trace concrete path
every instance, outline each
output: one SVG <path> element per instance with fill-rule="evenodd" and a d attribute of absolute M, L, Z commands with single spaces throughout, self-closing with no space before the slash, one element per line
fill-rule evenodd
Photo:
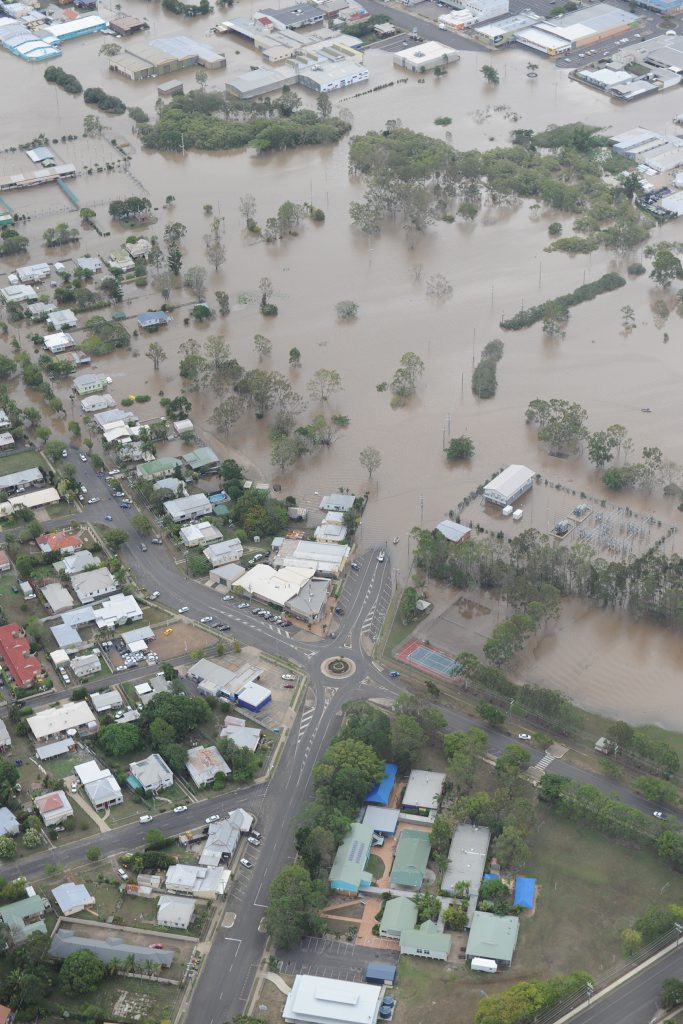
<path fill-rule="evenodd" d="M 266 972 L 264 977 L 278 988 L 283 994 L 288 995 L 291 993 L 291 989 L 283 980 L 279 975 L 273 972 Z"/>
<path fill-rule="evenodd" d="M 111 827 L 106 823 L 84 798 L 77 792 L 69 792 L 70 798 L 78 804 L 84 811 L 97 825 L 100 832 L 105 833 L 111 831 Z"/>

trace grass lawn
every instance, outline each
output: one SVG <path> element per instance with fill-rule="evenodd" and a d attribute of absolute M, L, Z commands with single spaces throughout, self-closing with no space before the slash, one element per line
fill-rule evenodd
<path fill-rule="evenodd" d="M 75 753 L 52 759 L 46 762 L 45 765 L 48 775 L 55 779 L 62 780 L 69 776 L 74 774 L 74 766 L 93 759 L 87 752 L 82 750 Z"/>
<path fill-rule="evenodd" d="M 0 459 L 0 474 L 4 476 L 13 473 L 32 468 L 38 467 L 46 473 L 48 472 L 47 464 L 39 453 L 26 450 L 4 455 Z"/>
<path fill-rule="evenodd" d="M 7 572 L 0 575 L 0 598 L 3 610 L 8 622 L 18 622 L 21 626 L 36 612 L 32 611 L 37 606 L 37 601 L 26 602 L 20 592 L 16 594 L 12 592 L 12 586 L 17 587 L 17 576 L 13 573 Z M 38 613 L 41 608 L 37 608 Z"/>
<path fill-rule="evenodd" d="M 180 987 L 166 985 L 135 978 L 106 978 L 94 993 L 83 996 L 68 997 L 59 991 L 56 1001 L 60 1007 L 72 1012 L 81 1010 L 84 1005 L 95 1005 L 107 1020 L 146 1020 L 157 1021 L 173 1019 L 176 1007 L 182 994 Z M 54 1021 L 61 1020 L 61 1017 L 54 1017 Z M 49 1024 L 53 1023 L 47 1018 Z"/>

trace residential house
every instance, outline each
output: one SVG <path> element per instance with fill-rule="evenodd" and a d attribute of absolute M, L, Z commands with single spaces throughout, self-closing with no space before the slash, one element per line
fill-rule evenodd
<path fill-rule="evenodd" d="M 76 748 L 74 740 L 70 737 L 66 739 L 57 741 L 36 747 L 35 754 L 39 761 L 46 761 L 58 757 L 64 756 L 65 754 L 74 752 Z"/>
<path fill-rule="evenodd" d="M 184 481 L 176 477 L 170 477 L 166 476 L 155 481 L 153 485 L 153 491 L 169 491 L 173 493 L 175 497 L 186 496 L 186 490 Z"/>
<path fill-rule="evenodd" d="M 5 451 L 15 447 L 15 440 L 13 436 L 10 432 L 0 432 L 0 451 Z"/>
<path fill-rule="evenodd" d="M 0 490 L 8 493 L 20 492 L 33 487 L 42 485 L 44 481 L 43 475 L 40 469 L 35 467 L 0 476 Z M 0 409 L 0 415 L 4 414 Z M 5 426 L 1 422 L 0 427 Z M 9 420 L 6 425 L 9 426 Z"/>
<path fill-rule="evenodd" d="M 475 956 L 497 961 L 498 966 L 507 967 L 511 964 L 519 932 L 519 919 L 515 916 L 501 916 L 481 911 L 475 911 L 469 934 L 466 950 L 466 958 L 469 963 Z"/>
<path fill-rule="evenodd" d="M 83 604 L 89 604 L 100 598 L 114 593 L 119 589 L 119 585 L 108 568 L 103 566 L 72 576 L 71 585 L 78 600 Z"/>
<path fill-rule="evenodd" d="M 48 534 L 42 534 L 36 537 L 35 541 L 42 553 L 48 554 L 53 553 L 71 554 L 79 550 L 83 547 L 83 541 L 78 537 L 65 531 L 55 531 Z"/>
<path fill-rule="evenodd" d="M 329 883 L 332 890 L 356 895 L 364 887 L 371 885 L 373 880 L 371 873 L 366 871 L 366 865 L 371 852 L 372 842 L 372 830 L 367 826 L 361 823 L 353 822 L 348 833 L 338 849 L 332 866 L 329 873 Z"/>
<path fill-rule="evenodd" d="M 164 502 L 164 510 L 174 522 L 186 522 L 204 516 L 210 515 L 212 511 L 211 503 L 205 494 L 200 493 Z M 219 540 L 221 536 L 219 532 L 219 538 L 210 538 Z"/>
<path fill-rule="evenodd" d="M 108 385 L 112 383 L 112 378 L 103 373 L 84 373 L 73 378 L 73 390 L 80 396 L 97 393 L 105 390 Z"/>
<path fill-rule="evenodd" d="M 114 408 L 116 403 L 111 395 L 99 393 L 86 396 L 80 402 L 81 411 L 86 415 L 100 412 L 107 409 Z"/>
<path fill-rule="evenodd" d="M 221 773 L 227 776 L 232 772 L 230 768 L 215 746 L 202 747 L 198 745 L 187 750 L 186 767 L 191 778 L 197 787 L 203 787 L 212 783 L 217 775 Z"/>
<path fill-rule="evenodd" d="M 373 832 L 381 835 L 390 836 L 395 834 L 398 824 L 400 812 L 397 809 L 381 807 L 374 805 L 367 805 L 364 811 L 362 821 L 372 828 Z"/>
<path fill-rule="evenodd" d="M 135 264 L 129 254 L 122 249 L 118 249 L 111 252 L 106 262 L 110 269 L 126 272 L 134 269 Z"/>
<path fill-rule="evenodd" d="M 51 325 L 55 332 L 61 332 L 68 330 L 77 326 L 77 316 L 72 310 L 68 309 L 57 310 L 47 315 L 47 322 Z"/>
<path fill-rule="evenodd" d="M 41 742 L 61 738 L 78 733 L 89 735 L 97 730 L 97 720 L 92 710 L 85 701 L 76 701 L 61 704 L 55 707 L 47 708 L 26 719 L 28 727 L 36 741 Z"/>
<path fill-rule="evenodd" d="M 402 931 L 416 928 L 418 911 L 416 905 L 412 898 L 403 896 L 390 899 L 385 903 L 379 927 L 380 936 L 400 940 Z"/>
<path fill-rule="evenodd" d="M 54 568 L 56 572 L 64 572 L 68 577 L 83 572 L 88 569 L 96 567 L 101 564 L 101 560 L 86 548 L 71 555 L 67 555 L 64 559 L 54 563 Z"/>
<path fill-rule="evenodd" d="M 446 961 L 450 952 L 452 943 L 452 936 L 440 930 L 437 924 L 430 920 L 426 920 L 419 928 L 407 929 L 401 932 L 400 939 L 400 949 L 401 955 L 409 955 L 438 960 Z"/>
<path fill-rule="evenodd" d="M 97 653 L 92 652 L 81 656 L 73 657 L 70 663 L 71 670 L 78 679 L 82 679 L 98 673 L 101 669 L 101 665 L 99 657 Z"/>
<path fill-rule="evenodd" d="M 186 466 L 193 471 L 202 474 L 217 469 L 220 463 L 220 459 L 212 448 L 205 446 L 201 446 L 188 453 L 183 454 L 181 457 Z"/>
<path fill-rule="evenodd" d="M 37 657 L 31 653 L 30 645 L 19 625 L 15 622 L 0 627 L 0 658 L 9 674 L 14 685 L 18 687 L 28 687 L 43 677 L 43 668 Z"/>
<path fill-rule="evenodd" d="M 157 925 L 185 930 L 188 929 L 195 911 L 196 900 L 169 895 L 161 895 L 159 899 L 157 911 Z"/>
<path fill-rule="evenodd" d="M 241 541 L 237 538 L 232 538 L 206 547 L 203 553 L 213 568 L 226 564 L 231 563 L 239 562 L 243 555 L 243 549 Z"/>
<path fill-rule="evenodd" d="M 191 523 L 180 529 L 179 536 L 185 547 L 203 547 L 213 542 L 222 540 L 222 534 L 220 530 L 207 521 L 203 521 L 198 523 Z M 166 502 L 165 505 L 171 504 L 171 502 Z M 177 499 L 183 501 L 187 499 Z"/>
<path fill-rule="evenodd" d="M 177 436 L 194 432 L 194 425 L 191 419 L 186 418 L 173 422 L 173 428 Z"/>
<path fill-rule="evenodd" d="M 29 285 L 18 284 L 16 285 L 10 285 L 4 288 L 0 289 L 0 297 L 4 303 L 15 302 L 30 302 L 38 299 L 38 295 L 34 288 Z"/>
<path fill-rule="evenodd" d="M 37 894 L 10 904 L 0 907 L 0 920 L 8 928 L 12 941 L 15 945 L 23 942 L 34 932 L 48 933 L 43 920 L 45 910 L 41 896 Z"/>
<path fill-rule="evenodd" d="M 319 508 L 325 511 L 342 512 L 350 510 L 353 508 L 356 497 L 355 495 L 335 493 L 336 494 L 327 495 L 322 498 Z"/>
<path fill-rule="evenodd" d="M 413 829 L 404 829 L 399 835 L 390 876 L 391 887 L 400 887 L 418 890 L 422 885 L 429 858 L 431 845 L 429 832 Z"/>
<path fill-rule="evenodd" d="M 41 593 L 46 604 L 51 612 L 55 614 L 74 607 L 74 600 L 72 596 L 66 588 L 60 584 L 56 583 L 51 583 L 41 589 Z"/>
<path fill-rule="evenodd" d="M 287 996 L 282 1016 L 287 1024 L 373 1024 L 377 1021 L 384 993 L 382 986 L 321 978 L 317 976 L 297 975 Z"/>
<path fill-rule="evenodd" d="M 100 811 L 123 803 L 123 796 L 120 786 L 109 769 L 100 768 L 96 761 L 92 760 L 75 766 L 74 771 L 82 784 L 85 792 L 95 810 Z"/>
<path fill-rule="evenodd" d="M 11 748 L 12 743 L 11 738 L 4 720 L 0 720 L 0 751 L 4 752 Z"/>
<path fill-rule="evenodd" d="M 74 811 L 65 793 L 60 789 L 40 795 L 34 798 L 34 804 L 45 826 L 50 827 L 58 825 L 73 815 Z"/>
<path fill-rule="evenodd" d="M 0 573 L 6 572 L 11 570 L 12 566 L 9 556 L 6 551 L 0 549 Z"/>
<path fill-rule="evenodd" d="M 320 526 L 315 529 L 314 534 L 315 541 L 319 543 L 326 543 L 341 544 L 344 540 L 347 533 L 347 529 L 344 523 L 344 513 L 340 512 L 328 512 L 325 516 Z"/>
<path fill-rule="evenodd" d="M 176 953 L 170 949 L 155 949 L 150 946 L 127 943 L 116 933 L 104 933 L 103 937 L 77 935 L 69 929 L 60 927 L 53 936 L 49 952 L 51 957 L 64 960 L 70 953 L 86 950 L 92 953 L 102 962 L 106 964 L 115 960 L 119 963 L 123 963 L 131 956 L 138 967 L 143 967 L 149 964 L 157 964 L 164 968 L 171 967 Z"/>
<path fill-rule="evenodd" d="M 43 343 L 45 348 L 50 354 L 55 355 L 59 354 L 74 346 L 75 342 L 71 334 L 64 332 L 57 332 L 57 333 L 46 335 L 43 339 Z"/>
<path fill-rule="evenodd" d="M 257 750 L 261 737 L 261 729 L 246 726 L 246 721 L 240 719 L 236 720 L 230 716 L 226 716 L 226 723 L 220 733 L 220 739 L 227 739 L 234 743 L 236 747 L 247 749 L 253 752 Z"/>
<path fill-rule="evenodd" d="M 146 239 L 140 238 L 135 240 L 137 241 L 124 243 L 123 247 L 128 253 L 133 260 L 147 257 L 152 248 L 151 243 Z"/>
<path fill-rule="evenodd" d="M 85 885 L 71 882 L 66 882 L 52 889 L 52 894 L 63 916 L 69 916 L 82 912 L 87 908 L 96 904 L 95 897 L 90 894 Z"/>
<path fill-rule="evenodd" d="M 97 257 L 81 257 L 76 260 L 78 268 L 88 271 L 94 274 L 100 272 L 104 269 L 104 265 L 101 259 Z"/>
<path fill-rule="evenodd" d="M 167 456 L 162 456 L 147 462 L 142 463 L 136 467 L 136 475 L 141 479 L 152 481 L 166 477 L 173 476 L 175 470 L 182 465 L 181 461 L 175 457 Z"/>
<path fill-rule="evenodd" d="M 19 822 L 13 813 L 6 807 L 0 807 L 0 836 L 17 836 L 21 828 Z"/>
<path fill-rule="evenodd" d="M 163 311 L 150 311 L 139 314 L 137 317 L 138 326 L 142 329 L 148 329 L 166 325 L 170 322 L 171 318 L 168 314 Z"/>
<path fill-rule="evenodd" d="M 200 866 L 215 867 L 220 865 L 221 861 L 229 860 L 235 852 L 241 835 L 250 831 L 254 822 L 254 816 L 240 807 L 229 813 L 225 819 L 209 824 L 207 832 L 207 838 L 199 860 Z"/>
<path fill-rule="evenodd" d="M 120 709 L 123 705 L 123 700 L 119 692 L 113 689 L 90 694 L 90 699 L 93 707 L 98 714 L 102 714 L 108 712 Z"/>
<path fill-rule="evenodd" d="M 15 1018 L 15 1013 L 10 1007 L 0 1003 L 0 1024 L 12 1024 Z"/>
<path fill-rule="evenodd" d="M 127 781 L 130 788 L 134 790 L 141 790 L 146 793 L 155 793 L 173 785 L 173 773 L 159 753 L 154 752 L 141 761 L 129 763 L 130 773 Z"/>
<path fill-rule="evenodd" d="M 175 864 L 168 868 L 165 881 L 165 888 L 172 893 L 214 900 L 217 896 L 225 894 L 231 873 L 228 869 L 219 867 L 204 867 L 195 865 Z"/>
<path fill-rule="evenodd" d="M 423 814 L 438 810 L 441 796 L 446 777 L 444 773 L 435 772 L 413 769 L 410 774 L 408 783 L 404 792 L 402 800 L 402 809 L 407 812 L 415 812 Z"/>

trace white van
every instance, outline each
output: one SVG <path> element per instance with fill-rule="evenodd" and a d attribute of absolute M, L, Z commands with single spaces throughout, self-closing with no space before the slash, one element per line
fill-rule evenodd
<path fill-rule="evenodd" d="M 473 971 L 478 971 L 488 973 L 497 973 L 497 962 L 492 959 L 480 957 L 473 957 L 471 961 L 470 966 Z"/>

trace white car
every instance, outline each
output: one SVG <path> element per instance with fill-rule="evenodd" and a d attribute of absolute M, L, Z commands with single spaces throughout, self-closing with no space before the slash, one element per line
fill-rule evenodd
<path fill-rule="evenodd" d="M 248 602 L 240 602 L 242 603 L 238 604 L 238 609 L 242 609 L 250 607 L 249 606 Z"/>
<path fill-rule="evenodd" d="M 213 621 L 213 617 L 211 616 L 205 616 L 200 618 L 200 623 L 204 624 L 209 623 Z"/>
<path fill-rule="evenodd" d="M 288 681 L 295 681 L 296 677 L 294 674 L 288 673 L 284 673 L 286 674 L 282 674 L 282 679 Z"/>
<path fill-rule="evenodd" d="M 518 739 L 528 741 L 532 739 L 531 735 L 527 733 L 521 733 L 519 734 L 518 735 Z"/>
<path fill-rule="evenodd" d="M 155 600 L 160 596 L 160 592 L 159 591 L 156 591 L 152 592 L 149 598 L 151 600 Z"/>
<path fill-rule="evenodd" d="M 89 498 L 87 502 L 89 505 L 93 505 L 100 502 L 101 499 L 98 497 L 91 497 L 93 498 Z"/>
<path fill-rule="evenodd" d="M 79 455 L 80 460 L 85 463 L 86 462 L 88 461 L 87 457 L 84 453 L 80 452 Z"/>
<path fill-rule="evenodd" d="M 189 610 L 189 606 L 183 606 L 178 609 L 178 613 L 180 614 L 184 614 L 188 612 Z"/>
<path fill-rule="evenodd" d="M 377 561 L 381 563 L 385 560 L 385 552 L 381 549 L 377 556 Z"/>
<path fill-rule="evenodd" d="M 138 818 L 140 823 L 145 823 L 145 824 L 150 822 L 153 820 L 153 816 L 148 814 L 144 814 L 146 815 L 142 815 Z"/>
<path fill-rule="evenodd" d="M 247 842 L 251 844 L 253 846 L 260 846 L 261 844 L 261 840 L 256 838 L 253 836 L 248 836 L 247 838 Z"/>
<path fill-rule="evenodd" d="M 173 809 L 173 813 L 181 813 L 187 810 L 187 805 L 180 805 L 174 808 Z"/>
<path fill-rule="evenodd" d="M 67 458 L 68 456 L 68 451 L 67 449 L 63 449 L 62 452 L 62 458 Z"/>
<path fill-rule="evenodd" d="M 659 819 L 663 819 L 664 815 L 662 811 L 653 811 L 653 816 Z"/>
<path fill-rule="evenodd" d="M 213 814 L 215 815 L 211 815 L 205 819 L 206 824 L 210 824 L 220 820 L 220 816 L 217 814 Z"/>
<path fill-rule="evenodd" d="M 224 595 L 222 598 L 223 601 L 226 602 L 234 600 L 234 595 L 233 595 L 227 594 L 229 595 Z"/>
<path fill-rule="evenodd" d="M 252 869 L 253 867 L 253 863 L 246 858 L 241 858 L 240 860 L 240 864 L 246 868 L 248 869 Z"/>

